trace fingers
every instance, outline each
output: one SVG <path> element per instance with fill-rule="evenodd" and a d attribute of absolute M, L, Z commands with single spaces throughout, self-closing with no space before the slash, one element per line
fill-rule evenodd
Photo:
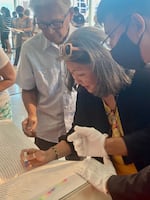
<path fill-rule="evenodd" d="M 113 165 L 109 157 L 103 157 L 103 161 L 105 165 Z"/>
<path fill-rule="evenodd" d="M 105 166 L 112 166 L 114 168 L 113 164 L 108 155 L 107 157 L 103 157 L 103 161 Z"/>
<path fill-rule="evenodd" d="M 92 127 L 85 127 L 75 126 L 74 130 L 75 130 L 74 134 L 75 133 L 81 136 L 81 137 L 85 137 L 90 141 L 94 141 L 98 139 L 106 139 L 108 136 L 108 134 L 104 133 L 102 133 L 94 128 Z"/>
<path fill-rule="evenodd" d="M 85 127 L 75 126 L 74 131 L 75 129 L 75 132 L 68 136 L 67 140 L 70 142 L 72 142 L 79 138 L 79 137 L 86 136 L 87 137 L 89 135 L 92 128 Z"/>
<path fill-rule="evenodd" d="M 26 159 L 30 161 L 31 160 L 36 159 L 36 151 L 39 151 L 36 149 L 25 149 L 23 150 L 22 150 L 20 155 L 21 159 L 21 160 L 25 160 Z"/>
<path fill-rule="evenodd" d="M 22 165 L 26 168 L 32 168 L 32 161 L 35 160 L 36 160 L 36 151 L 39 151 L 36 149 L 25 149 L 21 151 L 20 157 Z"/>
<path fill-rule="evenodd" d="M 76 140 L 73 142 L 76 153 L 77 151 L 78 156 L 86 156 L 85 149 L 83 143 L 85 141 L 83 141 L 79 139 L 80 140 Z"/>
<path fill-rule="evenodd" d="M 74 126 L 76 127 L 74 128 L 75 132 L 76 132 L 83 135 L 88 136 L 90 132 L 88 132 L 92 129 L 91 128 L 78 126 Z"/>
<path fill-rule="evenodd" d="M 69 142 L 73 142 L 74 148 L 78 155 L 79 156 L 86 156 L 85 152 L 84 143 L 84 139 L 82 137 L 75 133 L 74 133 L 70 135 L 69 135 L 67 139 Z"/>
<path fill-rule="evenodd" d="M 74 131 L 74 133 L 68 136 L 67 139 L 69 142 L 73 142 L 75 140 L 79 138 L 78 133 L 77 135 Z"/>
<path fill-rule="evenodd" d="M 88 128 L 90 127 L 85 127 L 75 126 L 74 130 L 75 130 L 74 134 L 75 133 L 83 137 L 89 137 L 87 138 L 91 140 L 91 141 L 96 139 L 96 137 L 100 135 L 100 132 L 94 128 L 92 127 Z"/>

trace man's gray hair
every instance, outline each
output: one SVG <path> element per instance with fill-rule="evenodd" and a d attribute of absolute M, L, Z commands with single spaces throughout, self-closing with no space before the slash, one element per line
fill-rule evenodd
<path fill-rule="evenodd" d="M 61 7 L 64 11 L 65 12 L 67 12 L 71 6 L 71 1 L 69 0 L 30 0 L 30 7 L 31 7 L 33 11 L 35 11 L 39 9 L 44 6 L 48 5 L 52 5 L 55 4 Z"/>
<path fill-rule="evenodd" d="M 69 56 L 61 56 L 63 60 L 83 64 L 90 64 L 87 66 L 90 66 L 92 70 L 95 74 L 97 78 L 97 87 L 95 93 L 96 96 L 103 97 L 111 94 L 115 95 L 118 94 L 119 90 L 125 86 L 126 85 L 130 84 L 131 80 L 129 76 L 127 75 L 122 67 L 118 65 L 112 57 L 110 53 L 102 44 L 105 35 L 101 31 L 100 29 L 93 27 L 83 27 L 79 29 L 78 29 L 72 33 L 68 40 L 65 42 L 70 43 L 75 47 L 77 47 L 81 50 L 72 51 L 72 54 Z M 71 89 L 74 83 L 70 73 L 68 71 L 68 75 L 67 84 L 68 88 Z"/>

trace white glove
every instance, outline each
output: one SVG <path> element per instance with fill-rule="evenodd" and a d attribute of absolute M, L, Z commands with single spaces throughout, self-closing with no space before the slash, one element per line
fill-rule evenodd
<path fill-rule="evenodd" d="M 106 194 L 107 192 L 108 194 L 107 186 L 107 182 L 109 178 L 113 175 L 117 175 L 116 174 L 115 168 L 114 168 L 112 163 L 108 157 L 106 158 L 104 158 L 104 164 L 103 164 L 92 158 L 81 161 L 81 162 L 76 169 L 76 173 L 78 174 L 85 179 L 90 183 L 97 189 L 102 192 Z"/>
<path fill-rule="evenodd" d="M 105 142 L 105 141 L 108 136 L 107 134 L 103 134 L 97 130 L 93 128 L 83 127 L 77 126 L 76 125 L 74 129 L 75 131 L 73 134 L 69 135 L 67 139 L 69 142 L 73 142 L 75 150 L 76 150 L 78 155 L 81 156 L 85 156 L 102 157 L 107 157 L 107 154 L 104 148 Z"/>

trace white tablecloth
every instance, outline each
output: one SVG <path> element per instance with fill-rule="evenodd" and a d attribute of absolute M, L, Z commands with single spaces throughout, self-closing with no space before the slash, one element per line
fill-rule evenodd
<path fill-rule="evenodd" d="M 35 144 L 27 137 L 25 136 L 23 132 L 22 132 L 10 121 L 2 121 L 4 120 L 0 121 L 0 160 L 1 158 L 0 165 L 0 184 L 4 183 L 14 177 L 16 177 L 21 174 L 25 171 L 22 166 L 20 162 L 20 153 L 22 149 L 27 148 L 37 148 Z"/>

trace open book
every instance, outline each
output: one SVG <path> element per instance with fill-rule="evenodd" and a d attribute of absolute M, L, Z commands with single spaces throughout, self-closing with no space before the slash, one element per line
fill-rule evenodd
<path fill-rule="evenodd" d="M 37 200 L 44 196 L 42 200 L 51 199 L 57 200 L 76 189 L 77 188 L 86 183 L 86 181 L 74 173 L 74 168 L 78 162 L 73 161 L 57 160 L 27 172 L 22 166 L 20 162 L 20 153 L 23 148 L 37 148 L 31 140 L 27 137 L 10 121 L 0 121 L 0 156 L 1 160 L 0 165 L 0 200 Z"/>
<path fill-rule="evenodd" d="M 84 199 L 93 200 L 110 200 L 111 198 L 106 196 L 98 191 L 92 187 L 82 178 L 75 173 L 75 168 L 78 167 L 80 161 L 71 161 L 59 160 L 53 161 L 47 164 L 34 169 L 27 172 L 22 166 L 20 162 L 20 153 L 23 148 L 37 148 L 31 140 L 27 137 L 10 121 L 0 121 L 0 156 L 1 160 L 0 165 L 0 200 L 65 200 L 79 200 L 86 200 Z M 79 194 L 80 197 L 75 195 Z M 69 196 L 75 196 L 72 198 Z"/>

